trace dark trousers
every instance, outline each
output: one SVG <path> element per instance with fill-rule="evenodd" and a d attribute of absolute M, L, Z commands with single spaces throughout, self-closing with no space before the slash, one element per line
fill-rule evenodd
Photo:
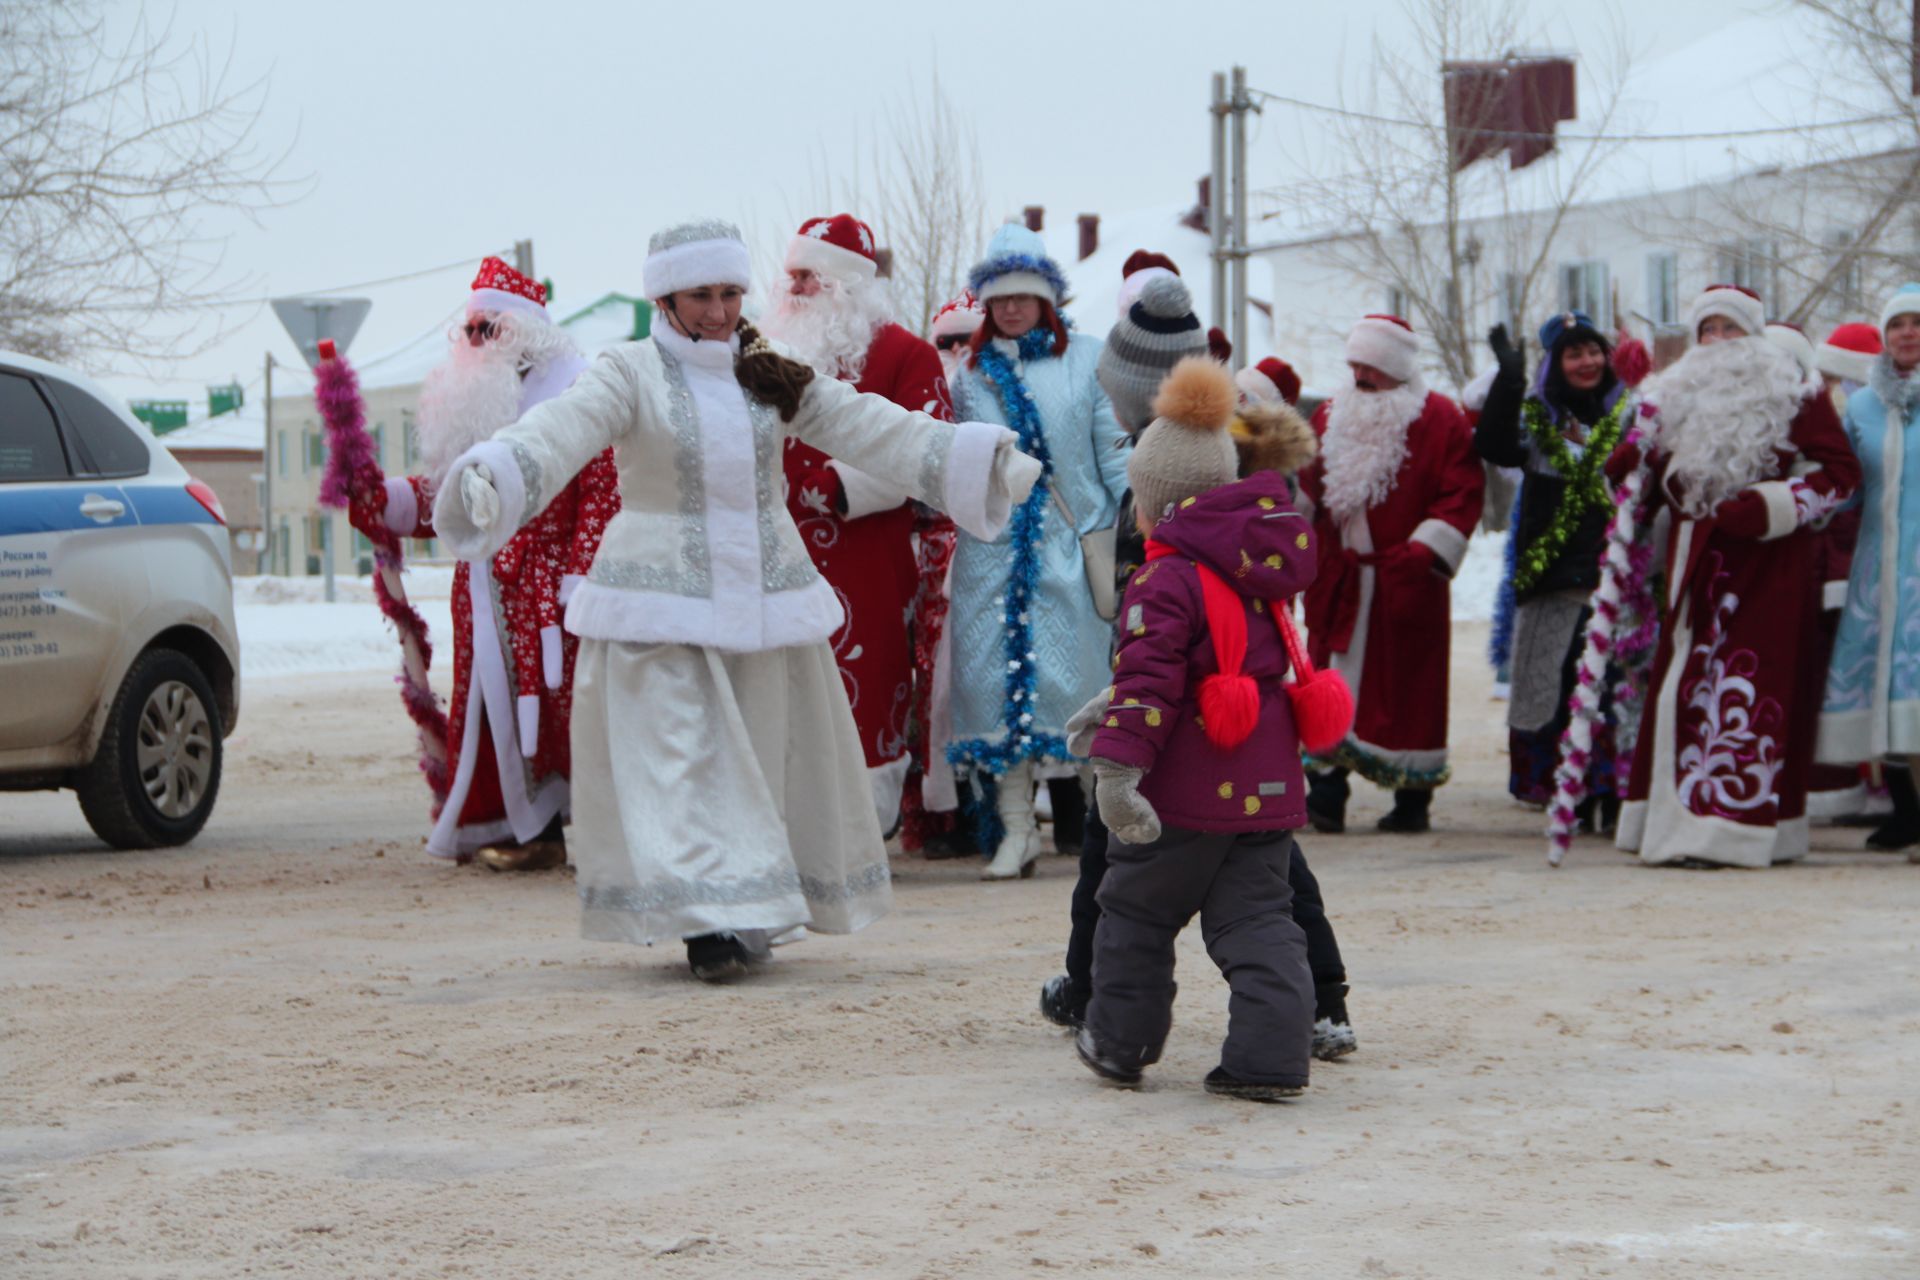
<path fill-rule="evenodd" d="M 1232 833 L 1165 828 L 1159 840 L 1140 847 L 1109 839 L 1107 872 L 1096 897 L 1102 913 L 1094 938 L 1093 990 L 1086 1025 L 1103 1052 L 1130 1066 L 1143 1067 L 1159 1060 L 1172 1020 L 1176 936 L 1198 913 L 1207 952 L 1230 985 L 1229 1023 L 1219 1065 L 1231 1076 L 1247 1082 L 1307 1085 L 1315 995 L 1306 957 L 1306 938 L 1292 917 L 1288 869 L 1295 841 L 1287 831 Z"/>
<path fill-rule="evenodd" d="M 1072 895 L 1065 969 L 1076 1000 L 1083 1004 L 1092 990 L 1094 932 L 1102 914 L 1096 896 L 1108 869 L 1107 850 L 1109 835 L 1095 804 L 1089 811 L 1079 865 L 1079 876 Z M 1306 936 L 1308 963 L 1317 988 L 1330 988 L 1346 983 L 1346 972 L 1335 933 L 1325 910 L 1321 889 L 1296 841 L 1286 876 L 1293 893 L 1292 916 Z"/>

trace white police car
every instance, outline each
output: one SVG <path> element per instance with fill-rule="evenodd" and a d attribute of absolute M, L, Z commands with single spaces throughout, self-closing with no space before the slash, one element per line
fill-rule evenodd
<path fill-rule="evenodd" d="M 239 677 L 229 538 L 219 501 L 210 488 L 192 478 L 116 398 L 73 370 L 0 349 L 0 791 L 73 788 L 90 827 L 107 843 L 124 848 L 181 845 L 199 832 L 212 810 L 220 783 L 223 740 L 238 719 Z"/>

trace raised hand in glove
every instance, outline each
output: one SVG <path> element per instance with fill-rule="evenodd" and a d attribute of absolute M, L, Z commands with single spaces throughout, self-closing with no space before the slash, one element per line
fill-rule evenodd
<path fill-rule="evenodd" d="M 1161 836 L 1161 823 L 1150 802 L 1139 793 L 1139 785 L 1144 777 L 1144 770 L 1097 758 L 1092 761 L 1096 778 L 1096 797 L 1101 818 L 1108 828 L 1126 844 L 1140 846 L 1151 844 Z"/>
<path fill-rule="evenodd" d="M 476 530 L 488 530 L 498 521 L 500 513 L 500 501 L 498 493 L 493 484 L 490 468 L 481 463 L 474 463 L 463 469 L 459 478 L 461 501 Z"/>
<path fill-rule="evenodd" d="M 1493 327 L 1488 336 L 1488 341 L 1499 370 L 1498 376 L 1503 380 L 1524 386 L 1525 374 L 1524 339 L 1516 343 L 1510 336 L 1503 322 Z"/>

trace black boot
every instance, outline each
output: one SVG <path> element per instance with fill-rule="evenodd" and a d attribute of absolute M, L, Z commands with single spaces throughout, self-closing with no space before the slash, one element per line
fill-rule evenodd
<path fill-rule="evenodd" d="M 1357 1047 L 1357 1040 L 1347 1012 L 1345 1001 L 1349 988 L 1345 982 L 1316 982 L 1316 1005 L 1311 1052 L 1316 1060 L 1331 1061 L 1354 1052 Z"/>
<path fill-rule="evenodd" d="M 1328 834 L 1342 833 L 1345 829 L 1345 811 L 1350 792 L 1346 769 L 1337 768 L 1326 772 L 1312 771 L 1308 773 L 1309 792 L 1306 807 L 1310 823 L 1317 832 Z"/>
<path fill-rule="evenodd" d="M 1052 833 L 1055 852 L 1062 855 L 1079 856 L 1084 842 L 1088 807 L 1085 794 L 1077 777 L 1048 779 L 1046 783 L 1052 808 Z"/>
<path fill-rule="evenodd" d="M 1050 979 L 1043 985 L 1038 1008 L 1048 1020 L 1061 1027 L 1077 1030 L 1084 1026 L 1090 991 L 1075 986 L 1069 975 L 1062 974 Z"/>
<path fill-rule="evenodd" d="M 1433 792 L 1430 788 L 1404 788 L 1394 791 L 1394 806 L 1377 824 L 1378 830 L 1389 833 L 1408 834 L 1427 832 L 1430 828 L 1429 810 Z"/>
<path fill-rule="evenodd" d="M 1866 848 L 1887 851 L 1896 851 L 1920 843 L 1920 796 L 1909 767 L 1903 762 L 1887 764 L 1883 769 L 1883 777 L 1893 804 L 1893 811 L 1889 819 L 1866 838 Z"/>
<path fill-rule="evenodd" d="M 690 968 L 695 977 L 707 982 L 715 983 L 725 982 L 745 975 L 748 969 L 748 956 L 745 946 L 732 934 L 708 934 L 685 939 Z"/>

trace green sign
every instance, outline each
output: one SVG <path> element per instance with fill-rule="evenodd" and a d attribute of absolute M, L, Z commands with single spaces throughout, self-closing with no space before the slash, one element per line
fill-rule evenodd
<path fill-rule="evenodd" d="M 129 403 L 135 416 L 148 425 L 156 435 L 163 435 L 188 424 L 189 404 L 186 400 L 136 400 Z"/>

